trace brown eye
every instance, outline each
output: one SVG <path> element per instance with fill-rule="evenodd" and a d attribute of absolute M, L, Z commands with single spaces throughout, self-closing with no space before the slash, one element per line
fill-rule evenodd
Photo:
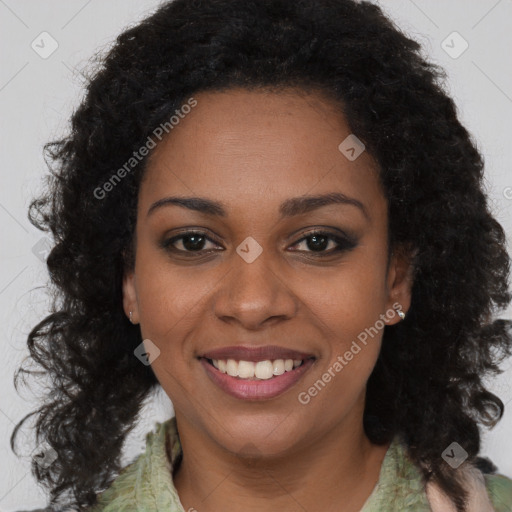
<path fill-rule="evenodd" d="M 323 251 L 328 247 L 330 239 L 329 237 L 321 235 L 311 235 L 306 238 L 307 242 L 306 244 L 308 248 L 313 251 Z"/>
<path fill-rule="evenodd" d="M 302 244 L 306 249 L 293 249 L 293 251 L 302 252 L 310 252 L 317 253 L 321 256 L 340 252 L 354 248 L 357 244 L 356 241 L 347 236 L 348 237 L 342 237 L 328 232 L 320 231 L 311 232 L 306 236 L 300 239 L 293 247 L 296 247 Z"/>
<path fill-rule="evenodd" d="M 197 253 L 208 250 L 210 249 L 204 246 L 209 242 L 213 244 L 214 248 L 218 246 L 202 232 L 186 232 L 163 241 L 162 246 L 165 248 L 176 252 L 187 253 Z"/>
<path fill-rule="evenodd" d="M 183 247 L 188 251 L 203 250 L 206 240 L 207 239 L 203 236 L 195 234 L 191 234 L 193 235 L 189 235 L 181 237 Z"/>

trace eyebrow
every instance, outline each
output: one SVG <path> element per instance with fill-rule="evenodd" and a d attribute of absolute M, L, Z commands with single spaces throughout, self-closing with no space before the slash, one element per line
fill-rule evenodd
<path fill-rule="evenodd" d="M 353 206 L 359 209 L 368 220 L 370 219 L 368 212 L 363 203 L 357 199 L 349 197 L 341 193 L 330 193 L 319 195 L 308 195 L 287 199 L 279 207 L 280 219 L 284 218 L 304 214 L 324 206 L 336 204 Z M 208 215 L 222 217 L 227 217 L 227 211 L 225 205 L 220 202 L 201 197 L 188 197 L 170 196 L 158 200 L 152 204 L 148 210 L 147 217 L 156 210 L 164 206 L 175 205 L 182 207 Z"/>

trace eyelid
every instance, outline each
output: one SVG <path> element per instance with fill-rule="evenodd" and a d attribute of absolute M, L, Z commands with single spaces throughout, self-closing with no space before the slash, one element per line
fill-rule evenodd
<path fill-rule="evenodd" d="M 209 235 L 208 230 L 203 230 L 197 229 L 190 228 L 186 229 L 183 229 L 169 237 L 165 237 L 160 244 L 163 248 L 169 250 L 174 249 L 177 253 L 199 254 L 203 251 L 210 251 L 212 250 L 190 251 L 186 251 L 172 247 L 172 244 L 179 240 L 191 235 L 197 235 L 202 237 L 206 240 L 213 243 L 217 245 L 221 245 L 219 241 L 215 239 L 215 237 Z"/>
<path fill-rule="evenodd" d="M 300 241 L 310 236 L 317 235 L 323 235 L 328 236 L 332 238 L 337 238 L 356 243 L 358 238 L 353 234 L 345 231 L 338 228 L 327 227 L 323 226 L 316 226 L 314 227 L 300 230 L 297 232 L 295 232 L 289 237 L 294 239 L 298 236 L 302 237 L 296 241 Z"/>
<path fill-rule="evenodd" d="M 338 245 L 333 249 L 326 251 L 292 251 L 297 252 L 322 255 L 329 255 L 342 252 L 353 248 L 357 245 L 358 241 L 356 237 L 340 230 L 333 233 L 331 228 L 319 228 L 317 227 L 300 233 L 300 238 L 293 243 L 293 247 L 313 236 L 321 236 L 335 242 Z"/>
<path fill-rule="evenodd" d="M 340 253 L 354 248 L 358 243 L 357 237 L 342 230 L 318 226 L 294 233 L 294 238 L 297 237 L 291 246 L 295 246 L 313 236 L 322 236 L 336 243 L 336 247 L 326 251 L 315 251 L 291 250 L 291 252 L 306 254 L 315 254 L 319 257 Z M 222 244 L 212 236 L 209 235 L 209 230 L 204 229 L 184 228 L 169 238 L 164 238 L 160 245 L 166 250 L 179 254 L 184 254 L 197 257 L 214 252 L 219 252 L 218 249 L 203 249 L 196 251 L 190 251 L 174 248 L 172 244 L 188 236 L 195 235 L 201 236 L 207 241 L 222 246 Z"/>

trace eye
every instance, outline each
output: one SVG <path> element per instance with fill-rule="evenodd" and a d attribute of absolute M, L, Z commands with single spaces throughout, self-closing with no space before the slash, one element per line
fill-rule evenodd
<path fill-rule="evenodd" d="M 305 249 L 291 249 L 292 251 L 318 253 L 318 256 L 325 256 L 344 251 L 354 248 L 357 244 L 353 238 L 348 236 L 342 236 L 333 234 L 326 231 L 313 231 L 308 234 L 297 242 L 292 247 L 302 246 Z"/>
<path fill-rule="evenodd" d="M 310 232 L 295 243 L 290 250 L 293 252 L 301 252 L 312 253 L 319 257 L 331 255 L 352 249 L 357 245 L 356 240 L 346 234 L 345 236 L 320 230 Z M 189 256 L 199 256 L 219 250 L 219 244 L 207 236 L 206 232 L 198 231 L 186 231 L 161 242 L 161 246 L 165 249 L 172 252 Z M 296 249 L 302 245 L 302 249 Z M 211 244 L 210 248 L 207 244 Z"/>
<path fill-rule="evenodd" d="M 162 243 L 162 247 L 175 252 L 188 253 L 201 253 L 219 246 L 203 232 L 189 231 L 165 240 Z M 214 245 L 211 249 L 205 247 L 209 242 Z"/>

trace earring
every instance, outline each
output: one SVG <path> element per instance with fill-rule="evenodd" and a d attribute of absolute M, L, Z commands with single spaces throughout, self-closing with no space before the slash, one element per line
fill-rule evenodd
<path fill-rule="evenodd" d="M 405 319 L 406 315 L 402 310 L 397 310 L 397 313 L 401 320 L 403 321 Z"/>
<path fill-rule="evenodd" d="M 132 324 L 133 324 L 132 316 L 132 312 L 130 309 L 129 314 L 129 319 Z"/>

